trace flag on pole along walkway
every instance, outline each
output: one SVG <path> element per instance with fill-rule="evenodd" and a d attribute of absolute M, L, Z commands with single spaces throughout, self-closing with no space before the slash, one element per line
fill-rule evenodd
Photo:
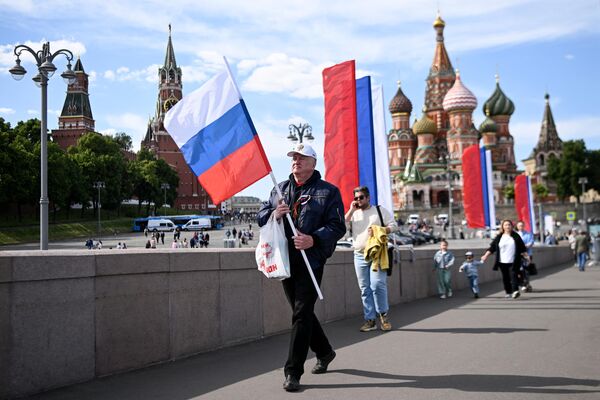
<path fill-rule="evenodd" d="M 352 60 L 323 69 L 323 81 L 325 116 L 324 134 L 325 138 L 324 150 L 325 180 L 333 184 L 339 188 L 345 208 L 350 206 L 351 201 L 353 201 L 353 189 L 359 185 L 358 160 L 356 101 L 355 62 Z"/>
<path fill-rule="evenodd" d="M 525 225 L 525 230 L 531 233 L 537 233 L 538 231 L 535 219 L 535 214 L 533 204 L 533 199 L 531 185 L 531 177 L 524 175 L 518 175 L 515 179 L 514 189 L 515 203 L 515 207 L 518 219 L 522 220 Z"/>
<path fill-rule="evenodd" d="M 224 201 L 268 174 L 271 168 L 246 107 L 229 72 L 225 69 L 209 80 L 198 89 L 184 97 L 166 113 L 164 126 L 179 147 L 187 163 L 193 171 L 202 187 L 206 190 L 215 204 Z"/>
<path fill-rule="evenodd" d="M 375 152 L 372 97 L 370 75 L 356 80 L 356 99 L 358 160 L 359 178 L 359 185 L 368 187 L 370 192 L 371 203 L 377 205 L 378 204 L 378 190 L 376 178 Z"/>
<path fill-rule="evenodd" d="M 463 181 L 463 206 L 468 227 L 473 228 L 485 228 L 486 224 L 485 217 L 483 191 L 482 175 L 479 146 L 477 145 L 468 146 L 463 152 L 462 157 Z"/>
<path fill-rule="evenodd" d="M 462 158 L 463 178 L 463 206 L 467 223 L 470 228 L 482 228 L 489 227 L 493 229 L 496 227 L 496 218 L 493 191 L 492 168 L 491 151 L 484 148 L 479 149 L 479 145 L 475 144 L 466 148 L 463 152 Z"/>
<path fill-rule="evenodd" d="M 373 122 L 373 127 L 375 154 L 375 166 L 377 186 L 378 203 L 386 209 L 393 213 L 393 205 L 390 179 L 391 177 L 389 161 L 387 133 L 385 122 L 385 116 L 384 95 L 382 85 L 372 85 Z"/>

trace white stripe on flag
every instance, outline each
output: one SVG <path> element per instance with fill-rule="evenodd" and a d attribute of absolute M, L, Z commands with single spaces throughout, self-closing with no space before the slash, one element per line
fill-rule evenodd
<path fill-rule="evenodd" d="M 379 204 L 389 211 L 393 216 L 393 204 L 390 180 L 391 178 L 389 165 L 387 132 L 385 124 L 385 113 L 383 89 L 382 85 L 372 85 L 373 127 L 375 154 L 375 166 L 377 187 L 378 199 Z"/>
<path fill-rule="evenodd" d="M 240 102 L 238 92 L 227 71 L 223 70 L 203 84 L 202 86 L 184 97 L 168 111 L 165 117 L 164 124 L 166 129 L 173 138 L 178 146 L 182 147 L 187 141 L 201 130 L 215 121 Z"/>
<path fill-rule="evenodd" d="M 494 194 L 492 168 L 492 155 L 491 150 L 486 150 L 485 154 L 486 156 L 486 174 L 488 190 L 488 203 L 490 226 L 492 230 L 496 228 L 496 218 L 494 198 Z"/>

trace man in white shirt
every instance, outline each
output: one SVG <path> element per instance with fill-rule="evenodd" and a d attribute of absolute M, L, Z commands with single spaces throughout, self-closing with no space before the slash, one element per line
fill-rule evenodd
<path fill-rule="evenodd" d="M 389 211 L 379 206 L 371 206 L 369 189 L 364 186 L 354 188 L 354 198 L 344 218 L 349 225 L 352 234 L 354 253 L 354 262 L 358 283 L 361 293 L 365 323 L 360 327 L 360 331 L 365 332 L 377 329 L 376 318 L 380 321 L 381 330 L 389 331 L 392 327 L 387 314 L 389 308 L 387 290 L 387 271 L 379 269 L 373 272 L 371 261 L 366 261 L 364 251 L 367 241 L 373 234 L 371 225 L 385 226 L 385 230 L 388 234 L 397 230 L 397 225 Z"/>

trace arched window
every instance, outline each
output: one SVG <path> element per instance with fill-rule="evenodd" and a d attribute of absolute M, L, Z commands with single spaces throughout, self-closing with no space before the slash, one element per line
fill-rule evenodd
<path fill-rule="evenodd" d="M 544 166 L 545 164 L 545 159 L 544 154 L 540 154 L 539 157 L 539 162 L 540 166 Z"/>

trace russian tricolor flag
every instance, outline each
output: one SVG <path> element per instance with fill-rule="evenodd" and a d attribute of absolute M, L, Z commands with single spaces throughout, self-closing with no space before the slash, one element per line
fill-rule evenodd
<path fill-rule="evenodd" d="M 388 155 L 387 134 L 385 124 L 385 111 L 383 97 L 383 90 L 380 85 L 372 86 L 370 76 L 355 80 L 355 62 L 351 60 L 323 70 L 323 82 L 325 102 L 325 148 L 324 152 L 325 168 L 325 179 L 340 189 L 345 207 L 349 206 L 353 196 L 353 189 L 358 186 L 365 186 L 369 188 L 372 204 L 378 204 L 389 210 L 393 210 Z"/>
<path fill-rule="evenodd" d="M 525 230 L 531 233 L 537 233 L 537 228 L 534 211 L 532 190 L 530 177 L 525 175 L 518 175 L 515 179 L 514 189 L 515 201 L 515 207 L 518 218 L 524 222 L 525 226 Z"/>
<path fill-rule="evenodd" d="M 224 201 L 268 174 L 271 168 L 247 109 L 228 68 L 209 80 L 198 89 L 183 98 L 166 113 L 164 126 L 179 147 L 187 163 L 195 174 L 202 187 L 206 190 L 215 204 Z"/>
<path fill-rule="evenodd" d="M 477 144 L 468 147 L 463 151 L 462 158 L 463 180 L 463 206 L 468 227 L 473 228 L 482 228 L 489 227 L 494 229 L 496 225 L 495 207 L 493 193 L 492 168 L 491 151 L 481 147 L 481 150 Z"/>

